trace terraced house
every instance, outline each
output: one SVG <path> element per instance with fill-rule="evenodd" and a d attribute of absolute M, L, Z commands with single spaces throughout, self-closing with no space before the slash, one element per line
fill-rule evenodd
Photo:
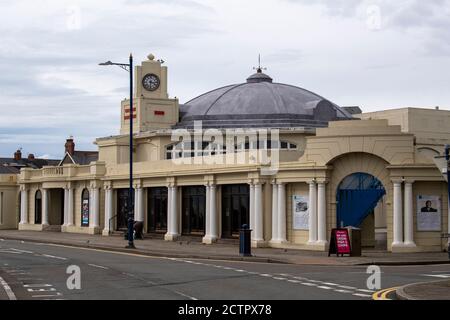
<path fill-rule="evenodd" d="M 296 86 L 276 82 L 260 69 L 244 81 L 213 90 L 182 104 L 168 95 L 167 70 L 152 54 L 135 69 L 134 106 L 127 100 L 121 101 L 121 133 L 96 139 L 98 152 L 77 152 L 74 139 L 67 139 L 65 157 L 58 163 L 37 168 L 27 167 L 0 180 L 1 222 L 17 219 L 19 230 L 43 230 L 110 235 L 126 228 L 126 221 L 129 156 L 129 119 L 134 118 L 134 208 L 135 220 L 144 222 L 145 232 L 159 235 L 170 242 L 186 235 L 212 245 L 220 239 L 235 239 L 243 223 L 251 225 L 252 245 L 327 251 L 332 228 L 350 226 L 361 228 L 363 246 L 381 248 L 394 252 L 443 251 L 447 245 L 441 234 L 449 230 L 447 186 L 438 156 L 442 155 L 445 143 L 450 143 L 450 111 L 434 109 L 406 108 L 368 113 L 362 113 L 358 107 L 341 107 L 314 93 Z M 7 195 L 9 205 L 5 207 L 3 194 Z M 15 188 L 15 196 L 11 197 L 10 188 Z"/>

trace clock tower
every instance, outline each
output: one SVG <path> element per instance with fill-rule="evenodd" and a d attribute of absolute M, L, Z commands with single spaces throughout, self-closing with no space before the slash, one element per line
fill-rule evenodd
<path fill-rule="evenodd" d="M 148 54 L 148 60 L 142 62 L 142 66 L 136 66 L 134 72 L 135 76 L 134 81 L 134 105 L 132 111 L 130 108 L 130 103 L 128 99 L 122 101 L 121 106 L 121 134 L 129 134 L 129 121 L 131 116 L 133 116 L 133 131 L 137 133 L 142 132 L 159 129 L 169 128 L 178 122 L 179 114 L 179 104 L 178 99 L 170 99 L 167 90 L 167 67 L 161 65 L 161 60 L 155 60 L 154 54 Z"/>

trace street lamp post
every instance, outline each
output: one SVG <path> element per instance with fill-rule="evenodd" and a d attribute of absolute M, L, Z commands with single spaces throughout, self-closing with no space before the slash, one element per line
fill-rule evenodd
<path fill-rule="evenodd" d="M 450 260 L 450 146 L 448 143 L 445 147 L 445 157 L 447 164 L 447 175 L 448 195 L 448 208 L 447 212 L 448 218 L 448 227 L 449 229 L 447 230 L 448 242 L 448 255 Z"/>
<path fill-rule="evenodd" d="M 118 63 L 114 63 L 110 61 L 105 62 L 98 65 L 105 66 L 115 65 L 129 72 L 130 78 L 130 106 L 129 119 L 130 123 L 129 140 L 129 190 L 127 205 L 128 213 L 127 221 L 128 237 L 128 244 L 126 248 L 135 249 L 134 240 L 133 230 L 134 222 L 134 208 L 133 177 L 133 117 L 134 113 L 133 98 L 133 57 L 130 53 L 128 64 Z"/>

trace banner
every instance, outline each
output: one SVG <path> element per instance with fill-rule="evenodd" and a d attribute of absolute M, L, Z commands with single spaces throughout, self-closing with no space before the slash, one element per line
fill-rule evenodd
<path fill-rule="evenodd" d="M 293 229 L 296 230 L 309 230 L 309 198 L 305 196 L 298 195 L 294 195 L 293 198 Z"/>
<path fill-rule="evenodd" d="M 82 204 L 82 218 L 81 225 L 84 226 L 89 226 L 89 200 L 87 199 L 83 199 Z"/>
<path fill-rule="evenodd" d="M 441 200 L 439 196 L 430 196 L 419 195 L 417 198 L 417 231 L 441 231 Z"/>

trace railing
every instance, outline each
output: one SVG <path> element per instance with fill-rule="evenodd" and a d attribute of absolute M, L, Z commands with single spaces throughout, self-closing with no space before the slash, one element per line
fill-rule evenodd
<path fill-rule="evenodd" d="M 43 175 L 46 176 L 60 176 L 64 175 L 64 167 L 47 167 L 42 169 L 43 171 Z"/>

